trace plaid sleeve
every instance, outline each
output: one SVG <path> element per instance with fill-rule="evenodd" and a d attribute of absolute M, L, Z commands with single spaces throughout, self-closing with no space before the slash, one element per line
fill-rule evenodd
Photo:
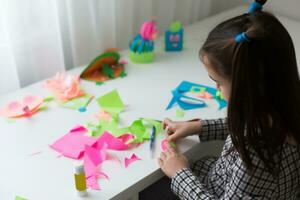
<path fill-rule="evenodd" d="M 259 168 L 255 169 L 252 175 L 249 175 L 241 161 L 239 161 L 234 165 L 233 169 L 233 173 L 229 181 L 226 185 L 222 185 L 224 188 L 224 194 L 218 196 L 209 192 L 206 188 L 188 168 L 185 168 L 177 172 L 171 181 L 171 189 L 180 199 L 187 200 L 221 199 L 225 200 L 236 199 L 271 199 L 273 193 L 276 188 L 276 184 L 273 179 L 271 175 L 264 170 Z"/>
<path fill-rule="evenodd" d="M 193 200 L 212 199 L 216 199 L 213 195 L 208 192 L 203 184 L 201 184 L 197 177 L 192 173 L 190 169 L 186 168 L 184 168 L 176 173 L 174 177 L 172 178 L 171 183 L 171 189 L 175 195 L 176 194 L 180 199 L 185 200 Z"/>
<path fill-rule="evenodd" d="M 227 138 L 228 134 L 228 129 L 227 118 L 223 118 L 219 119 L 203 120 L 201 120 L 201 127 L 202 125 L 201 131 L 199 134 L 200 141 L 205 142 L 203 141 L 218 140 L 224 140 Z"/>

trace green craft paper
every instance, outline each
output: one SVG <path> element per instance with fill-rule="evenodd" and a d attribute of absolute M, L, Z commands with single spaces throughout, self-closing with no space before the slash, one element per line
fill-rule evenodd
<path fill-rule="evenodd" d="M 215 97 L 216 95 L 216 99 L 217 98 L 224 100 L 224 98 L 221 92 L 218 90 L 216 93 Z"/>
<path fill-rule="evenodd" d="M 207 89 L 203 87 L 193 86 L 192 86 L 190 90 L 190 92 L 198 94 L 199 93 L 205 92 L 206 90 Z"/>
<path fill-rule="evenodd" d="M 129 56 L 130 60 L 136 63 L 149 63 L 153 62 L 154 58 L 154 53 L 153 51 L 147 52 L 143 52 L 141 53 L 130 51 Z"/>
<path fill-rule="evenodd" d="M 144 140 L 148 140 L 150 139 L 150 135 L 146 128 L 142 122 L 142 120 L 135 120 L 132 124 L 129 129 L 130 129 L 130 133 L 134 134 L 137 137 L 132 141 L 135 142 L 143 142 Z"/>
<path fill-rule="evenodd" d="M 118 114 L 123 111 L 125 107 L 117 91 L 118 90 L 114 90 L 110 92 L 97 99 L 98 104 L 100 105 L 103 110 L 112 114 Z"/>
<path fill-rule="evenodd" d="M 115 133 L 117 132 L 118 128 L 119 117 L 118 114 L 112 114 L 112 119 L 109 121 L 105 120 L 101 120 L 96 124 L 88 123 L 87 125 L 88 131 L 88 135 L 96 137 L 101 136 L 105 131 L 109 131 L 111 134 L 116 135 Z"/>
<path fill-rule="evenodd" d="M 122 77 L 123 78 L 127 76 L 126 72 L 124 71 L 122 71 L 120 75 L 120 77 Z"/>
<path fill-rule="evenodd" d="M 79 108 L 86 107 L 91 100 L 92 99 L 92 95 L 87 94 L 87 95 L 73 99 L 67 102 L 59 104 L 63 107 L 70 108 L 70 109 L 74 109 L 78 110 Z"/>
<path fill-rule="evenodd" d="M 20 196 L 16 196 L 15 199 L 16 200 L 28 200 Z"/>
<path fill-rule="evenodd" d="M 179 118 L 183 118 L 185 114 L 183 110 L 179 109 L 177 109 L 176 112 L 176 117 Z"/>
<path fill-rule="evenodd" d="M 179 32 L 182 27 L 181 23 L 178 21 L 174 21 L 176 22 L 172 22 L 170 26 L 169 30 L 174 33 L 175 32 Z"/>
<path fill-rule="evenodd" d="M 114 78 L 114 72 L 113 71 L 108 64 L 103 64 L 102 70 L 105 75 L 110 78 Z"/>
<path fill-rule="evenodd" d="M 96 82 L 96 85 L 99 86 L 103 85 L 105 83 L 103 82 Z"/>
<path fill-rule="evenodd" d="M 54 97 L 53 96 L 49 96 L 44 98 L 44 102 L 48 102 L 54 100 Z"/>
<path fill-rule="evenodd" d="M 89 130 L 89 135 L 92 136 L 96 137 L 100 136 L 106 131 L 110 132 L 114 136 L 118 137 L 127 133 L 131 133 L 131 134 L 135 135 L 135 139 L 129 142 L 132 143 L 137 143 L 145 141 L 150 139 L 150 135 L 147 130 L 145 126 L 143 124 L 141 120 L 137 120 L 133 122 L 131 126 L 122 128 L 118 128 L 118 124 L 119 123 L 114 120 L 113 120 L 109 122 L 105 121 L 100 121 L 98 125 L 88 124 L 87 126 Z"/>
<path fill-rule="evenodd" d="M 147 123 L 152 124 L 150 125 L 155 126 L 156 129 L 156 133 L 160 133 L 163 132 L 163 126 L 161 122 L 154 119 L 145 118 L 141 120 L 145 121 Z"/>
<path fill-rule="evenodd" d="M 48 109 L 49 108 L 45 105 L 41 106 L 41 108 L 40 106 L 39 111 L 43 111 Z"/>

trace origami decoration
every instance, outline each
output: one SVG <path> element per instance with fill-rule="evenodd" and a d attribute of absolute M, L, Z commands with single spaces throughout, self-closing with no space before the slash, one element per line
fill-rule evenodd
<path fill-rule="evenodd" d="M 80 86 L 80 80 L 79 76 L 66 75 L 65 73 L 57 73 L 53 78 L 48 80 L 44 82 L 44 87 L 45 87 L 51 91 L 56 99 L 61 103 L 67 102 L 75 98 L 80 97 L 85 95 L 85 93 Z"/>
<path fill-rule="evenodd" d="M 157 37 L 158 33 L 155 21 L 146 21 L 142 26 L 140 30 L 140 34 L 136 35 L 132 42 L 130 44 L 130 52 L 129 57 L 131 61 L 138 63 L 149 63 L 153 61 L 154 59 L 154 41 Z"/>
<path fill-rule="evenodd" d="M 178 21 L 171 23 L 169 30 L 168 29 L 165 33 L 165 50 L 168 51 L 181 51 L 183 48 L 183 40 L 184 30 L 182 27 L 181 23 Z"/>
<path fill-rule="evenodd" d="M 44 101 L 44 99 L 38 96 L 28 95 L 24 97 L 21 102 L 17 101 L 13 101 L 11 102 L 3 108 L 0 109 L 0 116 L 3 116 L 9 118 L 25 117 L 29 117 L 39 111 Z"/>
<path fill-rule="evenodd" d="M 119 77 L 122 77 L 126 75 L 124 68 L 125 62 L 119 62 L 120 56 L 119 52 L 113 51 L 108 51 L 96 57 L 84 70 L 79 77 L 85 80 L 97 82 L 102 82 Z"/>
<path fill-rule="evenodd" d="M 167 110 L 171 108 L 176 104 L 182 109 L 185 110 L 189 110 L 193 109 L 202 108 L 206 106 L 206 103 L 202 100 L 198 98 L 196 98 L 190 97 L 185 95 L 185 93 L 190 92 L 194 93 L 198 91 L 201 95 L 201 92 L 206 92 L 210 94 L 210 95 L 205 94 L 205 98 L 209 100 L 211 94 L 214 98 L 219 104 L 219 110 L 223 108 L 227 105 L 227 102 L 223 99 L 215 88 L 209 87 L 204 85 L 192 83 L 187 81 L 184 81 L 180 83 L 180 84 L 177 88 L 172 91 L 173 97 L 166 108 Z M 216 95 L 219 94 L 219 96 Z"/>

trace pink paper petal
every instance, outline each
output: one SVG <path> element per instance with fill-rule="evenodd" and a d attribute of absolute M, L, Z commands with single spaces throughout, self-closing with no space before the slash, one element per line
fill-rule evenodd
<path fill-rule="evenodd" d="M 129 158 L 125 157 L 124 161 L 125 165 L 125 169 L 126 168 L 133 162 L 138 160 L 142 160 L 139 158 L 133 153 L 131 157 Z"/>
<path fill-rule="evenodd" d="M 3 116 L 11 118 L 12 117 L 18 117 L 29 116 L 37 112 L 40 106 L 43 102 L 44 101 L 43 98 L 37 96 L 29 95 L 24 97 L 22 102 L 13 101 L 3 108 L 0 109 L 0 114 Z"/>

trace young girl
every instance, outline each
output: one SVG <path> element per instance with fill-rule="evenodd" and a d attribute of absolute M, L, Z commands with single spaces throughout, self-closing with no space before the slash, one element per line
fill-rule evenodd
<path fill-rule="evenodd" d="M 168 139 L 173 141 L 194 134 L 198 134 L 202 142 L 212 140 L 226 140 L 220 157 L 218 159 L 204 158 L 198 161 L 190 169 L 186 158 L 170 146 L 167 152 L 162 153 L 158 161 L 162 170 L 171 180 L 171 190 L 181 199 L 295 199 L 300 180 L 300 83 L 293 43 L 289 34 L 282 24 L 271 14 L 260 10 L 265 1 L 256 1 L 251 7 L 249 13 L 238 16 L 221 23 L 211 31 L 200 52 L 200 56 L 211 79 L 215 81 L 219 89 L 228 103 L 227 119 L 207 120 L 202 120 L 190 122 L 175 122 L 168 119 L 164 120 L 164 126 L 167 127 Z"/>

